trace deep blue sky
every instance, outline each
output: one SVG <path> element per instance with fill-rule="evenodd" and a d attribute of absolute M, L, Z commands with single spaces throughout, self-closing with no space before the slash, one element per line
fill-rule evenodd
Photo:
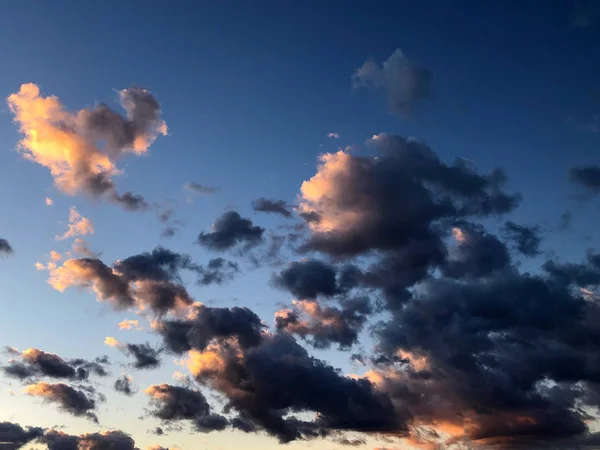
<path fill-rule="evenodd" d="M 159 138 L 144 157 L 127 157 L 120 165 L 127 174 L 117 180 L 119 188 L 138 191 L 153 202 L 175 201 L 175 217 L 187 223 L 172 241 L 159 241 L 161 226 L 152 214 L 133 215 L 108 204 L 93 205 L 81 197 L 68 197 L 54 189 L 47 169 L 23 160 L 14 150 L 20 137 L 5 102 L 0 111 L 0 191 L 3 195 L 0 237 L 9 236 L 17 251 L 11 264 L 1 268 L 0 281 L 17 300 L 10 315 L 0 316 L 0 342 L 20 347 L 44 347 L 75 356 L 88 345 L 98 354 L 105 351 L 101 341 L 117 320 L 86 293 L 71 291 L 61 295 L 46 285 L 46 274 L 34 271 L 33 264 L 59 245 L 52 238 L 63 230 L 71 204 L 94 222 L 97 232 L 87 241 L 109 261 L 154 248 L 159 242 L 204 261 L 210 257 L 191 242 L 225 209 L 232 206 L 265 227 L 282 223 L 270 216 L 252 214 L 250 202 L 260 196 L 277 197 L 293 203 L 302 182 L 314 175 L 317 155 L 353 144 L 360 146 L 375 133 L 392 132 L 425 140 L 444 160 L 466 157 L 482 169 L 503 168 L 509 176 L 509 188 L 523 193 L 524 201 L 513 217 L 521 223 L 542 225 L 547 232 L 544 250 L 559 250 L 565 258 L 579 258 L 598 219 L 597 207 L 581 213 L 581 204 L 569 197 L 577 191 L 568 183 L 567 170 L 574 165 L 597 163 L 600 135 L 579 130 L 600 112 L 600 31 L 594 11 L 587 5 L 590 22 L 585 28 L 573 23 L 574 1 L 287 1 L 112 1 L 4 1 L 0 3 L 0 95 L 3 99 L 29 81 L 39 85 L 44 95 L 56 95 L 67 108 L 75 111 L 101 100 L 118 109 L 114 90 L 136 85 L 151 90 L 160 101 L 170 134 Z M 382 97 L 367 91 L 352 89 L 351 74 L 369 58 L 380 64 L 400 47 L 410 61 L 433 72 L 432 97 L 422 102 L 408 121 L 390 114 Z M 269 270 L 261 269 L 245 273 L 236 284 L 219 289 L 208 288 L 196 294 L 230 304 L 235 296 L 268 318 L 278 302 L 287 301 L 287 296 L 268 287 Z M 49 325 L 26 327 L 17 324 L 33 308 L 44 310 L 58 327 L 74 326 L 74 335 L 85 332 L 93 344 L 82 343 L 71 336 L 55 335 Z M 188 181 L 220 188 L 213 197 L 196 197 L 190 205 L 182 187 Z M 572 210 L 577 239 L 553 232 L 565 210 Z M 331 355 L 330 361 L 347 367 L 347 355 Z M 71 316 L 72 304 L 82 303 L 78 317 Z M 339 141 L 326 138 L 329 131 L 341 134 Z M 93 325 L 81 320 L 87 313 L 95 317 Z M 55 199 L 52 209 L 44 205 L 45 196 Z M 37 231 L 26 233 L 34 223 Z"/>

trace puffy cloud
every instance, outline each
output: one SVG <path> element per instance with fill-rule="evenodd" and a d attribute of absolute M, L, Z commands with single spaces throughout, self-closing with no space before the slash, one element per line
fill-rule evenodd
<path fill-rule="evenodd" d="M 81 238 L 75 238 L 75 239 L 71 247 L 71 252 L 75 255 L 82 255 L 88 258 L 96 258 L 99 256 L 89 248 L 86 241 Z"/>
<path fill-rule="evenodd" d="M 331 132 L 327 134 L 327 137 L 331 139 L 339 139 L 341 137 L 339 133 L 333 132 Z"/>
<path fill-rule="evenodd" d="M 334 267 L 321 261 L 313 259 L 302 260 L 304 261 L 293 262 L 272 279 L 277 287 L 287 290 L 293 295 L 301 299 L 314 299 L 320 295 L 329 297 L 339 293 L 340 291 L 336 281 L 336 271 Z"/>
<path fill-rule="evenodd" d="M 60 409 L 75 416 L 83 416 L 95 422 L 98 422 L 97 416 L 92 412 L 96 407 L 96 401 L 87 395 L 84 391 L 76 389 L 63 383 L 52 384 L 44 382 L 38 382 L 40 383 L 28 385 L 24 390 L 28 395 L 40 397 L 44 398 L 46 401 L 59 404 Z"/>
<path fill-rule="evenodd" d="M 74 206 L 70 207 L 68 229 L 64 234 L 60 236 L 56 236 L 56 240 L 62 240 L 73 237 L 87 235 L 94 233 L 94 229 L 93 224 L 90 219 L 81 216 Z"/>
<path fill-rule="evenodd" d="M 569 172 L 570 180 L 574 183 L 581 186 L 592 193 L 596 193 L 600 192 L 600 166 L 592 165 L 587 166 L 572 167 Z"/>
<path fill-rule="evenodd" d="M 244 248 L 249 248 L 254 246 L 261 242 L 263 238 L 264 228 L 254 225 L 250 219 L 242 218 L 236 211 L 228 211 L 219 217 L 213 225 L 213 231 L 209 233 L 201 232 L 198 238 L 198 243 L 206 248 L 217 251 L 221 251 L 230 249 L 240 244 L 244 244 Z"/>
<path fill-rule="evenodd" d="M 141 330 L 143 329 L 140 324 L 139 320 L 127 319 L 118 323 L 118 328 L 122 330 L 129 330 L 133 329 L 137 330 Z"/>
<path fill-rule="evenodd" d="M 12 247 L 6 239 L 0 238 L 0 256 L 3 255 L 9 255 L 14 253 L 14 251 Z"/>
<path fill-rule="evenodd" d="M 25 158 L 49 169 L 56 185 L 60 190 L 70 195 L 82 192 L 94 197 L 102 196 L 130 210 L 134 204 L 139 206 L 142 199 L 130 193 L 121 195 L 117 193 L 112 178 L 122 172 L 116 166 L 116 160 L 125 153 L 144 154 L 159 134 L 167 135 L 167 126 L 161 118 L 160 105 L 151 93 L 142 89 L 132 88 L 119 91 L 120 102 L 126 113 L 125 117 L 102 104 L 73 113 L 66 110 L 56 96 L 43 97 L 37 85 L 30 83 L 21 85 L 19 92 L 9 95 L 7 102 L 24 137 L 18 145 Z"/>
<path fill-rule="evenodd" d="M 61 431 L 55 430 L 50 430 L 42 437 L 41 441 L 48 446 L 48 450 L 140 450 L 135 445 L 135 441 L 127 434 L 119 430 L 113 430 L 94 433 L 85 433 L 79 436 L 67 434 Z"/>
<path fill-rule="evenodd" d="M 51 198 L 47 197 L 45 199 L 45 204 L 48 206 L 52 206 L 54 202 L 53 201 Z"/>
<path fill-rule="evenodd" d="M 137 369 L 148 369 L 160 366 L 161 362 L 159 358 L 160 350 L 154 348 L 148 343 L 139 344 L 123 343 L 119 342 L 113 337 L 106 337 L 104 342 L 108 346 L 117 348 L 127 355 L 133 357 L 134 360 L 133 367 Z"/>
<path fill-rule="evenodd" d="M 219 257 L 211 259 L 206 266 L 200 270 L 199 274 L 198 283 L 202 285 L 220 284 L 232 280 L 235 274 L 239 272 L 239 266 L 235 263 Z"/>
<path fill-rule="evenodd" d="M 7 375 L 15 378 L 24 379 L 39 376 L 61 379 L 86 380 L 89 376 L 90 372 L 99 376 L 106 376 L 107 373 L 104 367 L 108 362 L 98 358 L 94 361 L 90 361 L 83 359 L 78 359 L 66 360 L 56 354 L 50 353 L 34 348 L 31 348 L 16 354 L 21 357 L 22 362 L 13 360 L 6 366 L 2 368 L 3 372 Z"/>
<path fill-rule="evenodd" d="M 519 225 L 511 221 L 507 221 L 504 226 L 504 230 L 507 235 L 514 243 L 517 250 L 523 255 L 532 257 L 540 254 L 539 248 L 541 243 L 540 230 L 540 226 L 527 226 Z"/>
<path fill-rule="evenodd" d="M 287 204 L 284 200 L 273 200 L 262 197 L 253 201 L 252 204 L 253 210 L 259 212 L 272 213 L 279 214 L 287 218 L 291 216 L 291 212 Z"/>
<path fill-rule="evenodd" d="M 356 69 L 352 77 L 353 87 L 370 89 L 375 91 L 380 90 L 385 91 L 389 108 L 391 112 L 402 117 L 409 116 L 420 101 L 430 97 L 431 89 L 432 73 L 428 70 L 416 66 L 408 59 L 400 49 L 396 49 L 388 59 L 381 67 L 373 61 L 366 61 L 360 68 Z"/>
<path fill-rule="evenodd" d="M 50 253 L 50 259 L 53 261 L 58 261 L 62 259 L 62 255 L 58 252 L 53 250 Z"/>
<path fill-rule="evenodd" d="M 422 243 L 434 247 L 440 245 L 439 227 L 455 220 L 508 212 L 518 204 L 519 197 L 505 193 L 502 188 L 505 180 L 504 174 L 498 170 L 486 175 L 478 174 L 470 164 L 461 160 L 449 165 L 440 160 L 432 150 L 423 143 L 393 135 L 378 134 L 367 143 L 379 151 L 378 157 L 358 157 L 342 151 L 321 155 L 317 175 L 302 183 L 299 210 L 312 218 L 308 222 L 312 235 L 302 248 L 321 251 L 336 257 L 353 256 L 371 251 L 391 251 Z"/>
<path fill-rule="evenodd" d="M 310 338 L 310 342 L 317 348 L 328 348 L 334 343 L 338 344 L 341 349 L 348 349 L 357 342 L 359 333 L 362 329 L 372 311 L 368 298 L 345 299 L 341 300 L 341 309 L 333 307 L 323 307 L 315 300 L 293 300 L 294 310 L 285 309 L 275 312 L 275 322 L 277 330 L 284 330 L 290 333 L 296 334 L 304 338 Z"/>
<path fill-rule="evenodd" d="M 480 277 L 488 275 L 498 270 L 502 270 L 506 268 L 510 265 L 510 259 L 508 251 L 505 245 L 496 237 L 471 224 L 463 224 L 463 228 L 454 228 L 453 230 L 457 243 L 456 247 L 451 249 L 448 259 L 442 269 L 445 275 L 455 278 L 460 278 L 468 276 L 476 277 Z"/>
<path fill-rule="evenodd" d="M 124 374 L 114 382 L 114 389 L 118 392 L 125 394 L 123 395 L 131 396 L 138 391 L 132 385 L 133 378 Z"/>
<path fill-rule="evenodd" d="M 153 313 L 160 315 L 181 310 L 192 304 L 193 300 L 181 282 L 181 272 L 189 271 L 197 275 L 199 284 L 221 283 L 230 279 L 237 270 L 237 266 L 233 263 L 219 258 L 211 260 L 206 267 L 194 263 L 189 256 L 176 253 L 158 246 L 151 252 L 141 253 L 116 262 L 112 268 L 97 258 L 68 259 L 60 267 L 50 268 L 49 284 L 61 292 L 71 287 L 85 287 L 91 289 L 97 296 L 99 300 L 110 302 L 117 309 L 128 309 L 135 306 L 141 309 L 149 308 Z"/>
<path fill-rule="evenodd" d="M 18 424 L 9 422 L 0 422 L 0 449 L 7 450 L 16 450 L 21 448 L 30 442 L 42 436 L 44 432 L 43 428 L 35 427 L 25 427 L 25 428 Z"/>
<path fill-rule="evenodd" d="M 152 414 L 162 420 L 177 420 L 192 419 L 209 413 L 210 408 L 206 399 L 200 391 L 191 389 L 184 387 L 164 384 L 158 385 L 151 385 L 143 392 L 151 397 L 154 408 Z"/>
<path fill-rule="evenodd" d="M 195 194 L 208 195 L 212 195 L 219 191 L 217 188 L 200 184 L 198 183 L 190 182 L 183 185 L 186 190 Z"/>

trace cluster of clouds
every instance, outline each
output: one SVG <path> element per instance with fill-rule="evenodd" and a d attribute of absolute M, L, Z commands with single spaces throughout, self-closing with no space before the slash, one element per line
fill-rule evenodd
<path fill-rule="evenodd" d="M 174 384 L 153 384 L 140 390 L 132 376 L 124 373 L 114 380 L 113 389 L 126 396 L 145 395 L 148 401 L 147 415 L 160 422 L 157 435 L 182 424 L 199 433 L 233 430 L 271 435 L 282 443 L 326 437 L 348 445 L 364 445 L 363 436 L 382 436 L 419 449 L 477 448 L 495 450 L 513 449 L 598 448 L 600 436 L 590 425 L 600 409 L 600 254 L 591 249 L 580 263 L 565 262 L 544 252 L 543 229 L 538 225 L 516 223 L 507 216 L 521 204 L 521 195 L 509 189 L 508 176 L 499 168 L 484 173 L 468 160 L 443 161 L 425 142 L 382 132 L 367 140 L 368 156 L 344 150 L 320 155 L 315 175 L 303 182 L 294 202 L 262 197 L 251 203 L 252 210 L 285 218 L 284 234 L 268 240 L 268 230 L 233 209 L 223 212 L 208 230 L 199 232 L 195 244 L 213 256 L 205 265 L 195 262 L 191 256 L 160 247 L 112 262 L 83 249 L 66 259 L 54 251 L 44 269 L 54 290 L 83 288 L 116 311 L 130 311 L 140 317 L 119 322 L 119 330 L 148 330 L 158 343 L 125 343 L 108 336 L 104 342 L 130 358 L 129 370 L 152 370 L 174 357 L 191 375 L 178 374 Z M 125 117 L 102 105 L 69 114 L 55 97 L 41 97 L 37 86 L 29 84 L 8 99 L 24 137 L 19 148 L 27 158 L 49 168 L 58 188 L 70 195 L 81 192 L 134 209 L 149 207 L 144 198 L 132 193 L 118 194 L 114 182 L 117 159 L 125 153 L 142 154 L 166 128 L 157 100 L 147 91 L 132 89 L 119 92 Z M 99 422 L 98 406 L 105 398 L 90 382 L 90 377 L 107 378 L 109 358 L 68 359 L 39 349 L 8 349 L 11 359 L 2 368 L 3 374 L 23 382 L 25 393 L 56 405 L 65 413 Z M 268 322 L 246 307 L 216 307 L 198 302 L 189 291 L 184 277 L 191 277 L 199 287 L 230 282 L 241 270 L 239 263 L 226 258 L 251 255 L 259 264 L 278 256 L 285 241 L 292 257 L 272 274 L 271 285 L 290 298 Z M 406 117 L 431 94 L 432 75 L 397 50 L 381 66 L 369 60 L 353 73 L 353 86 L 385 92 L 391 112 Z M 43 443 L 51 450 L 136 449 L 133 439 L 121 431 L 77 435 L 0 422 L 0 448 L 18 449 L 30 443 Z M 591 196 L 600 193 L 600 166 L 583 166 L 570 169 L 571 181 Z M 363 374 L 344 374 L 309 350 L 337 349 L 365 368 Z M 93 224 L 72 208 L 67 231 L 56 239 L 77 238 L 94 232 Z M 189 182 L 187 191 L 211 196 L 217 189 Z M 534 273 L 522 271 L 520 262 L 527 257 L 540 268 Z M 0 255 L 14 252 L 7 240 L 0 238 Z M 161 222 L 170 222 L 171 210 L 159 213 Z M 221 403 L 208 401 L 206 392 L 217 393 Z M 491 221 L 502 224 L 495 233 L 486 227 Z M 149 329 L 140 325 L 140 318 L 149 321 Z"/>

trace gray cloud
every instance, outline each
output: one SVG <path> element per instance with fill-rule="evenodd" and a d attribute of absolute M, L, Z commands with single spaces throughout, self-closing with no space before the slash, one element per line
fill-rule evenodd
<path fill-rule="evenodd" d="M 198 243 L 206 248 L 217 251 L 222 251 L 230 249 L 238 245 L 243 244 L 246 249 L 254 246 L 261 242 L 263 238 L 264 228 L 254 225 L 250 219 L 242 218 L 236 211 L 229 211 L 218 217 L 213 226 L 213 231 L 209 233 L 201 232 L 198 238 Z"/>
<path fill-rule="evenodd" d="M 352 76 L 353 88 L 367 88 L 375 91 L 380 90 L 385 91 L 389 108 L 391 112 L 402 117 L 410 116 L 419 102 L 430 97 L 431 91 L 432 74 L 429 70 L 418 67 L 409 60 L 400 49 L 396 49 L 381 67 L 373 61 L 366 61 L 360 68 L 356 69 Z"/>
<path fill-rule="evenodd" d="M 291 212 L 287 203 L 283 200 L 273 200 L 262 197 L 257 199 L 252 202 L 252 206 L 255 211 L 259 212 L 272 213 L 279 214 L 287 218 L 291 216 Z"/>

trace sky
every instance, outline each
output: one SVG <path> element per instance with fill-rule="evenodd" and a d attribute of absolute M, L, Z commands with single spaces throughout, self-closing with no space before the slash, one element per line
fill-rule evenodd
<path fill-rule="evenodd" d="M 500 1 L 183 1 L 36 2 L 27 0 L 0 2 L 0 152 L 2 208 L 0 219 L 0 283 L 3 293 L 0 326 L 0 449 L 95 450 L 277 448 L 345 449 L 598 449 L 600 393 L 600 257 L 597 232 L 600 186 L 600 7 L 594 1 Z"/>

